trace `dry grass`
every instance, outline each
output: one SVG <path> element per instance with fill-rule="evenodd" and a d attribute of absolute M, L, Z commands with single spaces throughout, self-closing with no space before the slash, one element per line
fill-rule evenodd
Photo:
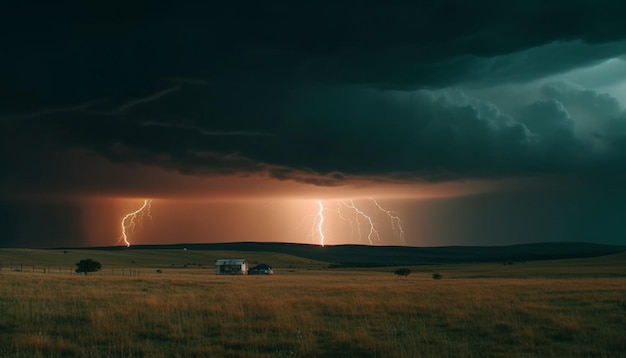
<path fill-rule="evenodd" d="M 47 271 L 58 272 L 59 267 L 66 272 L 71 271 L 76 267 L 72 265 L 82 259 L 90 258 L 102 263 L 105 270 L 127 268 L 143 269 L 150 268 L 167 270 L 173 268 L 182 268 L 186 265 L 190 268 L 207 268 L 214 270 L 215 260 L 227 257 L 246 257 L 251 265 L 264 262 L 272 263 L 273 267 L 304 269 L 308 268 L 319 269 L 329 264 L 289 255 L 267 252 L 245 252 L 194 250 L 98 250 L 83 249 L 53 250 L 21 249 L 0 249 L 0 267 L 4 270 L 18 269 L 30 272 L 40 272 Z"/>
<path fill-rule="evenodd" d="M 398 278 L 390 272 L 294 270 L 282 269 L 273 276 L 215 276 L 211 270 L 143 274 L 138 277 L 111 276 L 106 269 L 94 276 L 6 271 L 0 271 L 0 356 L 5 357 L 416 357 L 515 357 L 541 356 L 568 357 L 618 357 L 626 355 L 626 278 L 525 279 L 511 278 L 449 279 L 453 275 L 461 276 L 465 267 L 455 272 L 446 267 L 443 280 L 432 280 L 429 273 L 415 273 L 406 278 Z"/>

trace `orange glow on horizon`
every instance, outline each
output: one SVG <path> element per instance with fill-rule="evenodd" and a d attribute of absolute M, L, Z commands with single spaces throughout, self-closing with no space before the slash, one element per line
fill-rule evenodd
<path fill-rule="evenodd" d="M 402 210 L 411 203 L 462 197 L 497 190 L 507 190 L 507 182 L 482 181 L 478 180 L 434 183 L 420 182 L 412 183 L 386 182 L 384 178 L 348 178 L 339 186 L 319 186 L 292 181 L 273 179 L 264 174 L 207 176 L 189 175 L 145 165 L 121 165 L 93 156 L 79 157 L 79 162 L 90 168 L 78 182 L 62 181 L 59 191 L 22 194 L 18 199 L 29 201 L 74 201 L 83 208 L 81 226 L 86 246 L 110 246 L 112 238 L 120 237 L 120 219 L 136 211 L 139 203 L 147 197 L 152 199 L 154 221 L 132 234 L 132 241 L 122 231 L 122 239 L 126 245 L 157 244 L 229 242 L 282 242 L 331 245 L 341 244 L 406 245 L 416 241 L 415 235 L 406 241 L 413 233 L 404 231 L 403 222 L 419 220 Z M 371 225 L 367 218 L 340 204 L 351 200 L 364 213 L 372 218 Z M 313 219 L 319 212 L 320 202 L 323 208 L 324 222 L 312 233 Z M 305 228 L 297 228 L 297 223 L 305 220 Z M 376 237 L 374 230 L 380 230 L 380 238 Z"/>
<path fill-rule="evenodd" d="M 85 243 L 89 246 L 109 246 L 113 244 L 111 237 L 119 237 L 120 227 L 123 223 L 121 241 L 126 245 L 238 242 L 281 242 L 318 245 L 322 246 L 346 244 L 377 245 L 406 245 L 404 234 L 396 225 L 402 225 L 404 220 L 412 220 L 404 210 L 406 202 L 386 200 L 376 203 L 397 216 L 397 224 L 393 223 L 389 215 L 370 199 L 353 199 L 354 207 L 365 215 L 359 214 L 340 200 L 304 199 L 261 201 L 211 201 L 159 199 L 142 200 L 143 205 L 138 209 L 138 199 L 93 199 L 85 204 L 83 212 Z M 133 217 L 136 224 L 140 224 L 139 215 L 150 206 L 152 222 L 131 233 Z M 125 241 L 123 233 L 127 234 Z"/>

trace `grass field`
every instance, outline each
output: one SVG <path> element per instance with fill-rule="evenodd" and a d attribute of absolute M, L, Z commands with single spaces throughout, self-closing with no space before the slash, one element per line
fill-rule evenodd
<path fill-rule="evenodd" d="M 411 267 L 413 273 L 407 277 L 394 276 L 394 268 L 346 269 L 327 269 L 327 263 L 286 255 L 266 253 L 151 251 L 76 251 L 0 250 L 3 269 L 0 273 L 0 357 L 535 357 L 624 357 L 626 351 L 626 254 L 584 259 L 520 263 L 512 265 L 478 264 Z M 215 257 L 245 257 L 249 260 L 273 264 L 276 274 L 272 276 L 215 276 L 211 264 Z M 73 262 L 89 257 L 103 263 L 103 271 L 87 276 L 71 273 Z M 441 272 L 443 280 L 432 280 L 432 272 Z M 138 273 L 121 276 L 125 270 Z"/>

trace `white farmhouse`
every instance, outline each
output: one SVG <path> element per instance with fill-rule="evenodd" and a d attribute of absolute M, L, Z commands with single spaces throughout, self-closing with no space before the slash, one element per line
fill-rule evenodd
<path fill-rule="evenodd" d="M 216 275 L 248 275 L 248 264 L 246 259 L 217 259 L 216 262 Z"/>

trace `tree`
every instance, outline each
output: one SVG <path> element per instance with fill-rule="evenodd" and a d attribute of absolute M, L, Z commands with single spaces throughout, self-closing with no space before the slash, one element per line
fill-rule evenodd
<path fill-rule="evenodd" d="M 411 272 L 411 270 L 407 268 L 400 268 L 393 272 L 397 275 L 400 276 L 408 276 Z"/>
<path fill-rule="evenodd" d="M 78 268 L 74 271 L 77 273 L 83 273 L 86 275 L 91 272 L 96 272 L 100 270 L 102 265 L 98 262 L 91 259 L 84 259 L 86 260 L 82 260 L 75 264 Z"/>

